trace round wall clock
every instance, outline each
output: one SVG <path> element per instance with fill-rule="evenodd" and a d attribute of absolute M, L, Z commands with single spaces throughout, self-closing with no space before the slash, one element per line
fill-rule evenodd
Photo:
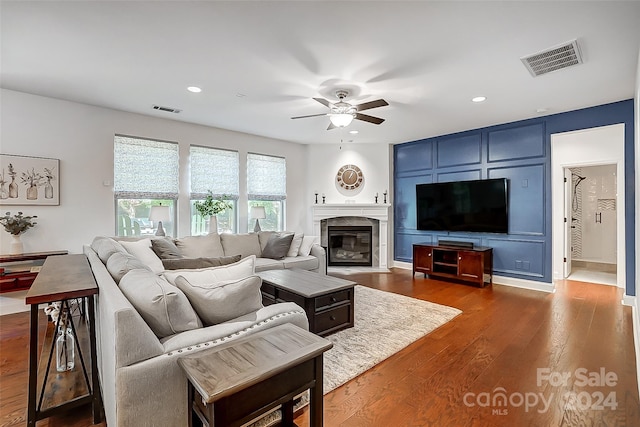
<path fill-rule="evenodd" d="M 362 186 L 363 184 L 364 177 L 362 172 L 358 166 L 350 164 L 341 167 L 337 173 L 336 178 L 337 183 L 343 188 L 347 190 L 353 190 L 358 188 Z"/>

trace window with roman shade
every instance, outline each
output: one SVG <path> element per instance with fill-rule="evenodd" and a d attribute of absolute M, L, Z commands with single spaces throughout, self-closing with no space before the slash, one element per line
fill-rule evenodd
<path fill-rule="evenodd" d="M 116 229 L 118 235 L 152 235 L 158 226 L 150 220 L 151 206 L 166 206 L 170 207 L 169 220 L 163 220 L 163 225 L 168 235 L 174 235 L 175 207 L 179 191 L 179 156 L 177 143 L 119 135 L 114 136 L 114 192 L 117 212 L 116 219 Z"/>
<path fill-rule="evenodd" d="M 277 230 L 282 230 L 284 226 L 284 212 L 286 196 L 286 159 L 282 157 L 264 155 L 252 153 L 247 154 L 247 189 L 249 213 L 248 217 L 249 229 Z M 250 208 L 260 206 L 264 207 L 266 218 L 251 218 L 251 212 L 257 212 Z M 259 219 L 260 227 L 253 227 Z"/>
<path fill-rule="evenodd" d="M 206 234 L 215 231 L 209 228 L 208 218 L 202 218 L 193 205 L 195 201 L 203 200 L 210 190 L 214 198 L 228 200 L 234 207 L 216 215 L 217 232 L 236 232 L 235 212 L 239 195 L 239 155 L 237 151 L 192 145 L 190 145 L 190 180 L 191 184 L 190 195 L 192 208 L 191 231 L 192 235 Z"/>

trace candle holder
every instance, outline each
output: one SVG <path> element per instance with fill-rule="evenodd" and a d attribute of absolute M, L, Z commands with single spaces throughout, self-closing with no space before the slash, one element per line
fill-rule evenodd
<path fill-rule="evenodd" d="M 322 198 L 322 204 L 325 204 L 325 196 L 323 193 Z"/>
<path fill-rule="evenodd" d="M 375 199 L 375 203 L 378 204 L 378 195 L 376 192 Z"/>
<path fill-rule="evenodd" d="M 383 194 L 383 203 L 386 204 L 387 202 L 387 194 L 386 190 Z"/>
<path fill-rule="evenodd" d="M 315 196 L 315 204 L 318 204 L 318 194 L 316 191 Z"/>

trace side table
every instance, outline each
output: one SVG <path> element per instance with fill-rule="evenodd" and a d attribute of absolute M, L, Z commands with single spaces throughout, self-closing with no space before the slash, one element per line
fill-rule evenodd
<path fill-rule="evenodd" d="M 58 255 L 65 255 L 68 253 L 66 250 L 59 251 L 37 252 L 5 255 L 0 255 L 0 293 L 29 289 L 36 277 L 40 269 L 47 257 Z"/>
<path fill-rule="evenodd" d="M 310 426 L 315 427 L 323 426 L 323 353 L 334 345 L 329 341 L 291 324 L 283 324 L 195 354 L 178 358 L 178 363 L 184 371 L 189 381 L 189 409 L 194 412 L 189 418 L 189 427 L 193 426 L 193 420 L 196 416 L 207 427 L 237 427 L 282 404 L 282 426 L 293 427 L 293 397 L 310 388 Z"/>
<path fill-rule="evenodd" d="M 47 258 L 26 296 L 26 303 L 31 305 L 29 357 L 29 378 L 27 426 L 35 427 L 37 421 L 53 415 L 88 403 L 92 403 L 93 419 L 94 424 L 100 423 L 102 407 L 97 368 L 97 354 L 96 347 L 94 297 L 99 291 L 85 254 L 54 256 Z M 61 301 L 63 308 L 68 306 L 68 300 L 83 298 L 87 304 L 90 353 L 91 383 L 87 371 L 87 364 L 82 355 L 81 347 L 73 317 L 69 316 L 71 320 L 71 327 L 76 344 L 76 348 L 88 392 L 87 394 L 46 409 L 41 408 L 55 345 L 55 338 L 51 343 L 51 349 L 42 348 L 42 357 L 48 357 L 39 397 L 37 396 L 38 376 L 38 304 Z"/>

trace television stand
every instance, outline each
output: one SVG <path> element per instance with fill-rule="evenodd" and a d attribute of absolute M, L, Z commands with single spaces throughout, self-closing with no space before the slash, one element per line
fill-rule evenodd
<path fill-rule="evenodd" d="M 472 284 L 481 287 L 492 283 L 492 248 L 486 247 L 463 248 L 451 246 L 423 244 L 413 244 L 413 274 L 420 272 L 429 277 L 454 280 Z"/>

